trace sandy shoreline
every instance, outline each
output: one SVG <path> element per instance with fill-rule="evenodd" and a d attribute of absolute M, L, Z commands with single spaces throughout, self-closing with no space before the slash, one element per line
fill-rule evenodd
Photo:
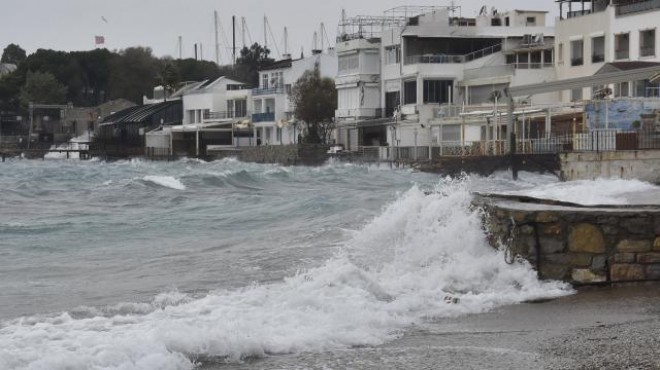
<path fill-rule="evenodd" d="M 329 353 L 270 357 L 239 365 L 205 364 L 202 369 L 590 369 L 660 369 L 660 283 L 581 288 L 576 295 L 542 303 L 528 303 L 500 308 L 488 313 L 438 321 L 423 330 L 411 332 L 399 339 L 379 347 L 354 349 Z"/>

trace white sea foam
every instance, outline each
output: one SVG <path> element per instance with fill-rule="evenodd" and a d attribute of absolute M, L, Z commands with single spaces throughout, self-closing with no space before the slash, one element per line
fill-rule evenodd
<path fill-rule="evenodd" d="M 572 289 L 562 283 L 538 281 L 533 270 L 526 264 L 507 265 L 501 253 L 490 248 L 482 231 L 479 212 L 470 208 L 468 185 L 461 181 L 444 183 L 437 193 L 426 197 L 420 189 L 414 188 L 403 194 L 347 242 L 342 252 L 320 267 L 299 273 L 279 283 L 252 286 L 234 291 L 218 291 L 194 300 L 179 294 L 160 296 L 149 307 L 117 308 L 114 315 L 97 315 L 74 319 L 67 313 L 51 318 L 27 318 L 4 324 L 0 330 L 0 368 L 5 369 L 156 369 L 192 369 L 197 357 L 218 357 L 236 361 L 251 356 L 330 350 L 360 345 L 379 345 L 397 336 L 412 325 L 423 325 L 428 319 L 483 312 L 497 306 L 532 299 L 570 294 Z"/>
<path fill-rule="evenodd" d="M 88 144 L 80 144 L 83 143 L 87 143 L 91 141 L 89 133 L 86 133 L 82 135 L 71 139 L 69 143 L 63 144 L 56 146 L 54 145 L 49 149 L 54 150 L 60 149 L 65 150 L 84 150 L 88 149 Z M 68 153 L 68 157 L 66 152 L 61 153 L 59 152 L 50 152 L 45 154 L 44 159 L 79 159 L 79 152 L 74 152 Z"/>
<path fill-rule="evenodd" d="M 542 185 L 522 191 L 510 192 L 507 194 L 516 194 L 529 196 L 537 198 L 548 199 L 563 201 L 586 205 L 624 205 L 630 203 L 630 198 L 634 197 L 635 193 L 656 191 L 660 191 L 660 188 L 652 184 L 636 180 L 608 179 L 598 179 L 593 181 L 587 180 L 557 183 Z"/>
<path fill-rule="evenodd" d="M 165 187 L 177 190 L 185 190 L 186 186 L 182 182 L 176 178 L 171 176 L 145 176 L 142 180 L 149 182 Z"/>

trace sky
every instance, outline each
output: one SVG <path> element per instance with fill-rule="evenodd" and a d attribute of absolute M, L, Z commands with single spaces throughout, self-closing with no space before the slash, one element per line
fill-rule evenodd
<path fill-rule="evenodd" d="M 204 59 L 215 60 L 215 41 L 213 12 L 218 11 L 220 25 L 224 32 L 220 31 L 221 64 L 231 64 L 230 50 L 232 41 L 231 20 L 233 14 L 237 19 L 237 47 L 242 47 L 241 18 L 245 17 L 250 37 L 246 37 L 248 43 L 253 42 L 264 43 L 263 19 L 266 14 L 272 33 L 268 31 L 269 45 L 275 57 L 284 52 L 284 27 L 288 27 L 289 53 L 299 56 L 302 48 L 308 55 L 313 45 L 314 32 L 319 30 L 321 22 L 325 24 L 329 41 L 334 44 L 341 15 L 344 8 L 348 17 L 359 15 L 382 15 L 385 10 L 400 6 L 430 5 L 441 6 L 449 5 L 450 0 L 231 0 L 0 0 L 0 51 L 11 43 L 18 44 L 30 54 L 40 48 L 69 51 L 80 50 L 90 50 L 95 47 L 94 36 L 104 36 L 107 49 L 118 50 L 133 46 L 146 46 L 152 48 L 156 56 L 166 56 L 179 57 L 178 36 L 183 38 L 183 58 L 194 56 L 194 43 L 201 44 Z M 553 0 L 479 0 L 455 0 L 463 16 L 474 16 L 483 5 L 496 6 L 500 12 L 513 9 L 530 9 L 551 11 L 548 23 L 552 24 L 558 9 Z"/>

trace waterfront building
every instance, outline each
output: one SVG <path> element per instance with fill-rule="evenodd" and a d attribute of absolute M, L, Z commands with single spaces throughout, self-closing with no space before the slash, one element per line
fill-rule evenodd
<path fill-rule="evenodd" d="M 532 10 L 516 10 L 499 13 L 495 8 L 484 7 L 476 18 L 462 17 L 459 7 L 416 7 L 406 6 L 389 10 L 381 17 L 356 17 L 341 20 L 337 46 L 339 73 L 337 80 L 338 100 L 336 140 L 350 150 L 380 147 L 379 157 L 392 157 L 392 151 L 398 151 L 397 157 L 413 155 L 402 148 L 414 148 L 415 158 L 427 148 L 423 156 L 429 156 L 433 146 L 441 146 L 443 142 L 459 142 L 503 139 L 505 134 L 500 112 L 505 111 L 502 99 L 507 87 L 555 80 L 554 57 L 554 29 L 546 25 L 546 11 Z M 556 103 L 557 93 L 535 96 L 518 103 L 522 106 Z M 536 111 L 537 115 L 545 116 L 548 112 Z"/>
<path fill-rule="evenodd" d="M 336 78 L 337 74 L 337 56 L 333 49 L 325 50 L 314 50 L 311 56 L 293 60 L 290 55 L 286 55 L 284 59 L 273 64 L 259 71 L 259 86 L 251 91 L 254 110 L 251 117 L 254 128 L 255 145 L 284 145 L 296 143 L 302 127 L 296 120 L 293 113 L 295 109 L 291 95 L 296 82 L 306 72 L 318 67 L 322 77 Z"/>

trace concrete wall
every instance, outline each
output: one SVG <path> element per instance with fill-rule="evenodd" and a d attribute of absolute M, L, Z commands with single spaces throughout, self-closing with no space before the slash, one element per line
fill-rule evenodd
<path fill-rule="evenodd" d="M 213 157 L 218 158 L 225 156 L 235 156 L 240 160 L 245 162 L 262 163 L 271 163 L 285 165 L 319 165 L 324 163 L 329 157 L 326 153 L 329 147 L 326 145 L 305 145 L 274 145 L 242 148 L 238 151 L 209 153 Z"/>
<path fill-rule="evenodd" d="M 507 254 L 511 258 L 518 256 L 528 260 L 539 272 L 540 278 L 569 281 L 574 284 L 588 284 L 660 280 L 660 209 L 580 209 L 551 206 L 540 206 L 532 210 L 519 210 L 516 205 L 502 204 L 496 202 L 485 206 L 487 213 L 486 226 L 491 235 L 491 243 L 496 247 L 501 241 L 510 248 Z"/>
<path fill-rule="evenodd" d="M 585 179 L 590 180 L 598 178 L 611 178 L 634 179 L 660 184 L 660 150 L 646 150 L 642 151 L 591 152 L 581 153 L 560 153 L 561 171 L 562 179 L 568 181 L 581 180 Z"/>

